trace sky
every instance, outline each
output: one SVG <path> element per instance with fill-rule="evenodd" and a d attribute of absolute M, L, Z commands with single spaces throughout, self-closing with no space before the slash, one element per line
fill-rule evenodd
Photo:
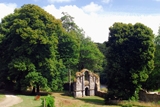
<path fill-rule="evenodd" d="M 86 37 L 90 37 L 92 41 L 102 43 L 108 40 L 109 31 L 109 27 L 111 27 L 115 22 L 130 23 L 134 24 L 138 22 L 143 24 L 152 29 L 154 34 L 157 35 L 160 24 L 160 0 L 82 0 L 32 0 L 0 0 L 0 20 L 5 16 L 13 12 L 15 8 L 19 8 L 25 4 L 34 4 L 39 6 L 58 19 L 62 17 L 62 12 L 66 12 L 73 17 L 76 24 L 85 31 L 85 33 Z"/>

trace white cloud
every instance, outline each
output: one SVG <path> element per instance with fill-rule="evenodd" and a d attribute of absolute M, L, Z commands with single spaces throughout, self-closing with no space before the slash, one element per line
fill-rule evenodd
<path fill-rule="evenodd" d="M 82 7 L 82 8 L 85 12 L 92 13 L 96 12 L 103 11 L 103 9 L 101 5 L 96 4 L 93 2 L 90 3 L 90 4 Z"/>
<path fill-rule="evenodd" d="M 53 5 L 49 5 L 42 8 L 57 18 L 59 18 L 63 15 L 60 13 L 63 13 L 59 11 L 61 10 L 55 9 L 57 8 Z"/>
<path fill-rule="evenodd" d="M 112 1 L 110 0 L 102 0 L 103 3 L 107 3 L 107 4 Z"/>
<path fill-rule="evenodd" d="M 14 3 L 10 3 L 6 4 L 4 3 L 0 3 L 0 11 L 1 9 L 0 14 L 0 20 L 5 16 L 9 14 L 14 12 L 14 9 L 18 6 Z"/>
<path fill-rule="evenodd" d="M 79 27 L 83 28 L 87 36 L 91 37 L 91 39 L 95 42 L 99 42 L 101 43 L 108 40 L 109 28 L 109 27 L 113 25 L 113 23 L 117 22 L 130 23 L 134 24 L 138 22 L 142 23 L 147 26 L 151 28 L 152 29 L 154 34 L 157 34 L 158 30 L 158 28 L 160 25 L 159 18 L 160 20 L 160 14 L 158 15 L 140 15 L 121 13 L 103 13 L 103 14 L 96 11 L 92 11 L 96 13 L 92 14 L 89 14 L 84 11 L 84 7 L 80 8 L 74 5 L 62 6 L 64 7 L 57 8 L 56 9 L 54 5 L 50 5 L 43 8 L 57 18 L 59 18 L 63 15 L 60 13 L 65 12 L 67 12 L 73 17 L 75 22 Z M 101 10 L 100 8 L 99 10 Z"/>
<path fill-rule="evenodd" d="M 67 2 L 71 2 L 73 0 L 48 0 L 49 3 L 53 3 L 58 2 L 58 3 Z"/>

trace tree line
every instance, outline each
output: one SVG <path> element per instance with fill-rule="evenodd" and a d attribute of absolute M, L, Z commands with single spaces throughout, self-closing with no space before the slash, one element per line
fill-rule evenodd
<path fill-rule="evenodd" d="M 5 86 L 14 86 L 13 89 L 20 91 L 25 90 L 29 87 L 33 87 L 32 88 L 33 93 L 38 92 L 40 88 L 44 90 L 53 91 L 58 91 L 63 90 L 63 84 L 68 81 L 68 70 L 72 71 L 72 75 L 74 75 L 76 71 L 86 68 L 98 72 L 102 70 L 102 66 L 104 55 L 100 51 L 97 46 L 89 37 L 85 37 L 84 31 L 77 26 L 74 22 L 72 17 L 68 13 L 63 12 L 63 16 L 61 19 L 57 19 L 53 16 L 45 11 L 41 8 L 39 6 L 30 4 L 25 4 L 21 8 L 15 9 L 13 14 L 10 14 L 3 18 L 0 24 L 0 66 L 1 64 L 0 70 L 1 82 L 5 83 Z"/>

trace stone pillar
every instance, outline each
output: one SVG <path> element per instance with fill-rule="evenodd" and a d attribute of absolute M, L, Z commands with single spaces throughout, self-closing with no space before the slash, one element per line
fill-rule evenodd
<path fill-rule="evenodd" d="M 82 97 L 86 96 L 85 95 L 85 78 L 83 73 L 82 75 Z"/>
<path fill-rule="evenodd" d="M 97 87 L 97 91 L 100 91 L 100 81 L 98 77 L 96 80 Z"/>
<path fill-rule="evenodd" d="M 95 85 L 94 76 L 90 75 L 89 84 L 89 89 L 90 87 L 89 94 L 90 96 L 94 96 L 95 94 Z"/>

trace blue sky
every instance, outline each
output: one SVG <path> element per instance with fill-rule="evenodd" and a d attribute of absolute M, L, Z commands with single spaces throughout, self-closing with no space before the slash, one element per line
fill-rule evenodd
<path fill-rule="evenodd" d="M 59 18 L 62 16 L 61 12 L 67 12 L 76 19 L 75 20 L 75 21 L 77 25 L 84 29 L 86 36 L 90 36 L 92 40 L 96 42 L 101 42 L 107 41 L 109 32 L 108 28 L 115 22 L 131 23 L 136 24 L 134 23 L 138 22 L 142 23 L 149 27 L 153 30 L 154 34 L 157 34 L 158 30 L 158 28 L 160 25 L 160 0 L 82 0 L 32 0 L 0 0 L 0 18 L 2 18 L 10 13 L 13 13 L 14 8 L 20 8 L 22 5 L 27 4 L 35 4 L 41 7 L 48 12 L 57 18 Z"/>
<path fill-rule="evenodd" d="M 59 8 L 60 6 L 71 5 L 75 5 L 79 7 L 82 7 L 93 2 L 99 5 L 103 6 L 103 7 L 106 11 L 107 12 L 125 12 L 134 13 L 147 14 L 151 14 L 155 13 L 155 14 L 160 12 L 160 0 L 82 0 L 84 1 L 80 0 L 0 0 L 1 3 L 16 3 L 18 7 L 22 6 L 24 4 L 34 4 L 38 5 L 42 7 L 47 5 L 54 4 L 56 8 Z"/>

